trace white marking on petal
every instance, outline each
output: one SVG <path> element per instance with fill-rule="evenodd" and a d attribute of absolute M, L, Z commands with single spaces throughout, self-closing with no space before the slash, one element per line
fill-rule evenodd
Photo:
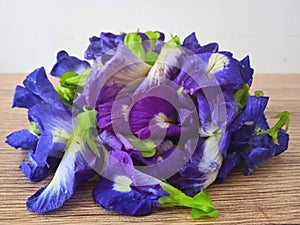
<path fill-rule="evenodd" d="M 131 189 L 130 185 L 132 184 L 132 180 L 129 177 L 125 176 L 116 176 L 114 179 L 113 191 L 114 190 L 120 192 L 130 192 L 131 190 Z"/>
<path fill-rule="evenodd" d="M 158 126 L 162 128 L 168 128 L 170 125 L 170 123 L 168 122 L 169 118 L 163 113 L 162 112 L 158 113 L 156 116 L 155 114 L 155 119 Z"/>
<path fill-rule="evenodd" d="M 179 67 L 178 57 L 182 54 L 182 49 L 178 47 L 174 48 L 170 48 L 166 43 L 162 49 L 156 61 L 156 62 L 150 70 L 147 76 L 137 89 L 136 88 L 135 94 L 140 93 L 148 89 L 153 86 L 157 86 L 161 84 L 166 79 L 169 74 L 169 70 L 173 67 Z"/>
<path fill-rule="evenodd" d="M 206 179 L 203 185 L 203 188 L 205 188 L 211 184 L 215 180 L 217 176 L 223 160 L 223 158 L 222 154 L 219 149 L 219 142 L 220 138 L 219 135 L 215 135 L 217 136 L 212 136 L 207 139 L 204 144 L 204 149 L 203 156 L 200 161 L 198 165 L 198 168 L 201 173 L 205 173 Z"/>
<path fill-rule="evenodd" d="M 245 123 L 244 121 L 244 125 L 245 125 L 249 126 L 254 124 L 254 121 L 246 121 Z"/>
<path fill-rule="evenodd" d="M 129 114 L 129 106 L 127 105 L 122 105 L 122 110 L 123 116 L 126 122 L 128 122 Z"/>
<path fill-rule="evenodd" d="M 61 143 L 65 142 L 69 139 L 71 135 L 68 133 L 67 132 L 67 131 L 61 128 L 54 128 L 53 132 L 52 136 L 53 134 L 53 142 Z"/>
<path fill-rule="evenodd" d="M 209 75 L 211 75 L 218 71 L 220 71 L 224 69 L 229 63 L 229 61 L 227 57 L 219 53 L 213 53 L 210 58 L 206 69 L 206 73 Z"/>

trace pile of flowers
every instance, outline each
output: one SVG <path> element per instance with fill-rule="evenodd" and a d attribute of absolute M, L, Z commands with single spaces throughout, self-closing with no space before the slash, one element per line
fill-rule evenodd
<path fill-rule="evenodd" d="M 44 180 L 50 171 L 55 171 L 52 181 L 27 199 L 26 205 L 28 210 L 38 213 L 43 213 L 60 208 L 73 194 L 77 186 L 91 179 L 99 180 L 92 193 L 96 204 L 107 210 L 127 215 L 140 216 L 149 214 L 153 207 L 168 207 L 181 206 L 190 207 L 192 218 L 198 218 L 202 216 L 216 217 L 218 213 L 205 189 L 216 180 L 221 181 L 227 177 L 231 170 L 240 164 L 245 164 L 245 175 L 249 174 L 262 163 L 287 149 L 289 137 L 287 131 L 289 120 L 289 113 L 285 111 L 275 116 L 279 121 L 270 129 L 264 113 L 269 99 L 260 90 L 250 94 L 253 73 L 248 56 L 240 61 L 234 58 L 232 52 L 220 51 L 217 42 L 200 46 L 194 32 L 182 41 L 176 36 L 172 36 L 167 42 L 163 33 L 150 31 L 144 33 L 138 32 L 123 34 L 101 33 L 100 37 L 92 37 L 84 56 L 89 62 L 70 55 L 65 51 L 60 51 L 57 55 L 57 61 L 49 74 L 59 79 L 59 85 L 55 86 L 49 81 L 43 67 L 37 69 L 27 76 L 22 85 L 16 87 L 12 107 L 27 108 L 30 125 L 28 129 L 16 131 L 7 136 L 7 143 L 16 148 L 28 149 L 28 158 L 22 162 L 20 168 L 30 181 L 37 182 Z"/>

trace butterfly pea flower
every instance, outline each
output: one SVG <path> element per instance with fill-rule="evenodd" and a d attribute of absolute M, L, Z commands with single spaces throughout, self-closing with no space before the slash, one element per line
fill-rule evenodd
<path fill-rule="evenodd" d="M 185 91 L 191 94 L 195 93 L 196 91 L 206 87 L 224 87 L 229 88 L 233 91 L 240 89 L 246 82 L 251 86 L 252 80 L 253 70 L 250 66 L 249 56 L 246 56 L 243 60 L 239 61 L 233 57 L 232 53 L 228 52 L 219 51 L 217 52 L 206 52 L 198 54 L 186 54 L 182 56 L 181 70 L 179 74 L 175 77 L 174 82 L 183 87 Z"/>
<path fill-rule="evenodd" d="M 57 77 L 61 77 L 64 73 L 69 72 L 73 72 L 79 74 L 81 74 L 85 72 L 90 66 L 90 65 L 87 61 L 81 60 L 76 57 L 72 56 L 69 56 L 69 55 L 66 51 L 62 50 L 57 53 L 57 61 L 55 65 L 53 67 L 50 73 L 53 76 Z"/>
<path fill-rule="evenodd" d="M 122 214 L 134 216 L 148 215 L 153 207 L 159 205 L 158 199 L 163 196 L 168 195 L 158 184 L 154 185 L 141 185 L 134 168 L 131 158 L 127 153 L 120 150 L 112 150 L 109 154 L 109 158 L 105 172 L 93 191 L 94 201 L 100 206 L 110 211 L 113 211 Z"/>
<path fill-rule="evenodd" d="M 39 137 L 38 135 L 32 132 L 31 132 L 27 129 L 24 129 L 14 132 L 7 136 L 7 138 L 6 143 L 15 148 L 30 149 L 35 149 L 38 141 Z"/>
<path fill-rule="evenodd" d="M 36 131 L 32 132 L 24 130 L 15 132 L 11 134 L 7 137 L 7 143 L 16 148 L 27 148 L 31 150 L 28 154 L 29 163 L 22 162 L 21 169 L 30 180 L 36 182 L 45 179 L 49 166 L 47 162 L 48 157 L 61 158 L 61 154 L 54 152 L 63 150 L 65 146 L 66 142 L 72 131 L 71 122 L 71 115 L 70 108 L 65 105 L 61 100 L 59 96 L 50 82 L 47 78 L 44 68 L 39 68 L 27 76 L 23 83 L 25 87 L 18 86 L 15 92 L 13 102 L 13 107 L 28 108 L 28 117 L 30 121 L 35 127 Z"/>
<path fill-rule="evenodd" d="M 199 44 L 194 31 L 191 34 L 184 39 L 182 46 L 191 51 L 195 54 L 208 53 L 214 53 L 218 52 L 219 45 L 217 44 L 219 43 L 210 43 L 206 45 L 202 46 Z"/>
<path fill-rule="evenodd" d="M 27 200 L 26 207 L 27 205 L 28 210 L 40 213 L 47 212 L 61 207 L 64 203 L 67 200 L 72 196 L 76 187 L 83 182 L 93 177 L 96 173 L 95 168 L 104 163 L 99 161 L 99 159 L 103 159 L 104 155 L 98 151 L 102 146 L 97 147 L 98 141 L 94 139 L 92 133 L 96 126 L 96 112 L 94 111 L 85 110 L 77 115 L 77 125 L 71 136 L 68 140 L 64 150 L 64 154 L 51 182 L 39 190 Z"/>
<path fill-rule="evenodd" d="M 112 150 L 110 153 L 107 165 L 105 172 L 93 191 L 94 199 L 98 205 L 110 211 L 113 211 L 122 214 L 134 216 L 141 216 L 149 214 L 153 207 L 166 207 L 183 206 L 192 208 L 192 217 L 197 218 L 201 216 L 217 217 L 217 212 L 212 204 L 211 204 L 209 196 L 206 192 L 199 192 L 194 198 L 187 196 L 178 189 L 169 184 L 142 173 L 134 168 L 132 160 L 128 154 L 119 150 Z"/>
<path fill-rule="evenodd" d="M 246 166 L 244 174 L 248 175 L 265 161 L 285 151 L 288 145 L 289 137 L 287 131 L 289 120 L 289 112 L 282 112 L 276 116 L 279 120 L 273 127 L 269 127 L 264 113 L 268 100 L 259 90 L 251 97 L 249 90 L 252 83 L 253 70 L 248 56 L 238 61 L 231 52 L 220 51 L 217 43 L 200 44 L 193 32 L 181 42 L 179 37 L 171 35 L 171 39 L 166 41 L 164 34 L 158 31 L 143 32 L 138 31 L 131 33 L 101 33 L 99 37 L 90 37 L 90 43 L 83 57 L 93 62 L 92 66 L 87 62 L 62 51 L 57 54 L 57 61 L 50 73 L 59 79 L 59 85 L 55 87 L 49 82 L 43 68 L 37 69 L 24 80 L 24 86 L 17 86 L 14 97 L 13 107 L 27 108 L 31 128 L 14 132 L 7 137 L 7 143 L 16 148 L 29 148 L 27 161 L 22 162 L 21 169 L 30 180 L 36 182 L 46 178 L 49 168 L 57 167 L 52 181 L 28 198 L 26 205 L 28 210 L 38 213 L 43 213 L 60 208 L 74 193 L 77 186 L 97 175 L 99 181 L 92 193 L 96 204 L 107 210 L 127 215 L 138 216 L 148 215 L 154 207 L 171 207 L 182 206 L 191 208 L 191 216 L 196 219 L 202 216 L 217 217 L 218 213 L 205 189 L 217 179 L 223 180 L 233 168 L 244 162 Z"/>
<path fill-rule="evenodd" d="M 275 124 L 274 128 L 270 128 L 265 118 L 264 111 L 268 102 L 268 98 L 263 96 L 250 96 L 247 101 L 244 111 L 235 119 L 229 129 L 234 130 L 228 151 L 228 155 L 225 159 L 218 177 L 221 180 L 225 179 L 229 172 L 240 163 L 245 162 L 246 166 L 244 173 L 245 175 L 249 175 L 253 171 L 261 164 L 271 158 L 282 153 L 283 151 L 287 149 L 289 137 L 285 130 L 282 128 L 284 125 L 288 126 L 289 120 L 289 113 L 285 112 L 278 114 L 279 121 Z M 276 133 L 276 138 L 272 137 L 271 132 Z"/>

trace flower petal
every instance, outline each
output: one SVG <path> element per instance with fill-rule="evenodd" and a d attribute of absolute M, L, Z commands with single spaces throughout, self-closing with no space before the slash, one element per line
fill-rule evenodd
<path fill-rule="evenodd" d="M 166 194 L 158 184 L 156 185 L 136 186 L 134 185 L 141 182 L 135 179 L 139 179 L 135 170 L 130 156 L 125 152 L 116 150 L 112 150 L 110 153 L 109 160 L 103 177 L 93 190 L 94 199 L 97 204 L 107 210 L 116 212 L 122 214 L 134 216 L 141 216 L 149 214 L 153 206 L 158 205 L 158 199 Z"/>
<path fill-rule="evenodd" d="M 37 125 L 41 133 L 40 139 L 37 144 L 37 147 L 34 153 L 34 157 L 39 166 L 43 166 L 47 165 L 47 157 L 51 151 L 60 150 L 64 149 L 67 141 L 73 131 L 72 126 L 71 114 L 67 111 L 62 110 L 54 108 L 50 105 L 37 105 L 31 108 L 28 113 L 30 120 L 34 121 Z"/>
<path fill-rule="evenodd" d="M 86 180 L 90 179 L 95 173 L 88 163 L 83 155 L 84 150 L 82 144 L 83 143 L 79 144 L 75 141 L 73 141 L 69 148 L 65 153 L 62 160 L 59 165 L 51 182 L 44 187 L 39 190 L 27 200 L 26 205 L 28 210 L 38 213 L 44 213 L 62 207 L 65 201 L 69 199 L 72 195 L 76 187 L 81 183 Z M 80 142 L 80 138 L 76 141 Z"/>
<path fill-rule="evenodd" d="M 28 179 L 33 182 L 38 182 L 43 180 L 47 177 L 48 173 L 48 167 L 46 166 L 42 167 L 37 164 L 35 160 L 33 155 L 33 151 L 32 150 L 28 152 L 28 163 L 25 162 L 25 160 L 23 160 L 21 165 L 20 168 Z"/>
<path fill-rule="evenodd" d="M 192 33 L 184 39 L 182 46 L 188 49 L 194 53 L 196 54 L 205 53 L 210 53 L 208 52 L 214 53 L 218 51 L 218 47 L 219 47 L 217 43 L 212 43 L 202 46 L 199 44 L 195 34 L 195 32 Z"/>
<path fill-rule="evenodd" d="M 90 38 L 90 44 L 84 54 L 85 58 L 89 60 L 92 59 L 96 59 L 101 56 L 110 52 L 117 48 L 118 44 L 124 40 L 125 34 L 115 35 L 116 34 L 102 32 L 99 37 L 94 36 Z"/>
<path fill-rule="evenodd" d="M 65 51 L 61 51 L 57 53 L 57 61 L 55 65 L 53 67 L 50 73 L 52 75 L 56 77 L 60 77 L 66 72 L 74 72 L 78 74 L 81 74 L 85 72 L 90 66 L 90 64 L 86 61 L 81 60 L 76 57 L 72 56 L 69 56 L 67 52 Z"/>
<path fill-rule="evenodd" d="M 45 71 L 43 67 L 37 69 L 27 76 L 23 83 L 25 88 L 37 96 L 41 99 L 46 103 L 51 104 L 53 107 L 58 108 L 65 108 L 65 106 L 62 102 L 59 96 L 55 90 L 53 86 L 48 79 Z"/>
<path fill-rule="evenodd" d="M 223 160 L 223 156 L 218 147 L 220 138 L 216 136 L 212 136 L 207 138 L 204 143 L 202 138 L 198 140 L 197 146 L 192 156 L 189 161 L 183 168 L 179 170 L 178 174 L 175 175 L 168 180 L 171 184 L 183 191 L 186 195 L 193 196 L 210 185 L 215 180 L 217 176 Z M 188 145 L 185 146 L 188 147 Z"/>
<path fill-rule="evenodd" d="M 94 201 L 100 206 L 110 211 L 116 212 L 122 214 L 133 216 L 143 216 L 149 214 L 154 205 L 159 205 L 158 199 L 166 194 L 159 185 L 155 185 L 142 187 L 129 187 L 129 191 L 123 188 L 117 188 L 115 187 L 124 185 L 124 183 L 116 183 L 120 177 L 116 176 L 115 178 L 115 182 L 109 180 L 105 178 L 101 178 L 100 182 L 96 186 L 93 191 Z"/>
<path fill-rule="evenodd" d="M 34 134 L 28 130 L 27 129 L 23 129 L 23 130 L 16 131 L 7 136 L 7 138 L 6 143 L 15 148 L 30 149 L 35 149 L 37 144 L 38 139 L 39 139 L 38 135 Z"/>
<path fill-rule="evenodd" d="M 101 92 L 105 86 L 111 87 L 116 84 L 121 85 L 126 85 L 132 82 L 140 82 L 144 79 L 148 72 L 151 67 L 145 63 L 140 59 L 128 50 L 128 48 L 123 44 L 119 44 L 116 53 L 102 68 L 94 67 L 90 74 L 85 85 L 83 92 L 77 99 L 76 97 L 74 104 L 80 106 L 85 105 L 89 108 L 95 108 L 96 102 Z"/>

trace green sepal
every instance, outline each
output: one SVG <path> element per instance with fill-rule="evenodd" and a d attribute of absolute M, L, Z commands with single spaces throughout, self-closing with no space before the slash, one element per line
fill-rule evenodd
<path fill-rule="evenodd" d="M 97 127 L 96 118 L 96 110 L 87 110 L 84 106 L 84 111 L 78 114 L 77 119 L 77 125 L 73 133 L 67 142 L 66 146 L 65 151 L 67 151 L 73 142 L 77 140 L 77 138 L 81 138 L 80 139 L 79 143 L 84 145 L 87 144 L 94 154 L 100 157 L 100 154 L 96 143 L 93 139 L 92 137 L 94 137 L 93 132 Z"/>
<path fill-rule="evenodd" d="M 171 40 L 170 40 L 167 42 L 167 46 L 170 48 L 176 48 L 176 47 L 181 45 L 180 38 L 177 36 L 173 36 L 171 33 Z"/>
<path fill-rule="evenodd" d="M 246 105 L 247 101 L 250 96 L 249 88 L 250 90 L 250 88 L 248 84 L 244 84 L 243 87 L 238 90 L 234 93 L 234 99 L 236 104 L 237 104 L 239 112 L 241 112 L 244 108 Z"/>
<path fill-rule="evenodd" d="M 254 92 L 255 96 L 258 97 L 264 96 L 264 92 L 262 90 L 258 90 Z"/>
<path fill-rule="evenodd" d="M 127 136 L 126 138 L 134 147 L 136 149 L 141 153 L 144 158 L 147 158 L 152 157 L 155 155 L 156 151 L 156 145 L 152 139 L 147 139 L 141 140 L 132 135 L 133 136 Z"/>
<path fill-rule="evenodd" d="M 211 217 L 215 217 L 214 218 L 218 216 L 218 212 L 212 204 L 208 192 L 207 192 L 203 190 L 193 197 L 188 196 L 186 195 L 178 189 L 164 182 L 161 184 L 162 188 L 170 195 L 159 198 L 158 200 L 162 207 L 166 207 L 183 206 L 187 207 L 192 208 L 191 214 L 192 218 L 197 218 L 205 216 Z"/>
<path fill-rule="evenodd" d="M 155 52 L 147 52 L 149 53 L 145 54 L 144 60 L 146 64 L 147 63 L 149 65 L 153 66 L 155 63 L 158 57 L 158 54 Z"/>
<path fill-rule="evenodd" d="M 179 95 L 183 92 L 184 88 L 182 87 L 180 87 L 177 91 L 178 96 Z"/>
<path fill-rule="evenodd" d="M 76 94 L 76 92 L 81 91 L 85 83 L 90 72 L 91 68 L 89 68 L 82 74 L 78 74 L 74 72 L 65 72 L 60 78 L 60 86 L 56 86 L 55 88 L 57 92 L 61 98 L 64 102 L 70 105 L 72 105 Z"/>
<path fill-rule="evenodd" d="M 142 43 L 142 39 L 138 33 L 127 33 L 124 39 L 124 43 L 128 48 L 131 52 L 142 59 L 144 59 L 145 55 L 145 52 Z"/>
<path fill-rule="evenodd" d="M 268 134 L 271 138 L 272 136 L 273 141 L 275 144 L 279 144 L 278 141 L 278 134 L 281 128 L 282 130 L 285 125 L 285 131 L 289 131 L 288 130 L 290 119 L 290 114 L 288 111 L 284 111 L 272 118 L 276 118 L 280 120 L 271 128 L 266 130 L 263 130 L 257 133 L 257 135 Z"/>
<path fill-rule="evenodd" d="M 39 129 L 38 128 L 36 123 L 35 122 L 31 122 L 30 126 L 29 126 L 28 130 L 37 135 L 40 135 L 41 134 Z"/>
<path fill-rule="evenodd" d="M 145 34 L 149 39 L 150 41 L 150 46 L 151 48 L 155 48 L 156 44 L 156 42 L 160 37 L 160 33 L 158 32 L 150 31 L 146 31 Z"/>
<path fill-rule="evenodd" d="M 72 105 L 75 95 L 75 91 L 72 89 L 60 86 L 55 86 L 55 89 L 58 94 L 64 103 L 69 104 L 67 105 Z"/>

